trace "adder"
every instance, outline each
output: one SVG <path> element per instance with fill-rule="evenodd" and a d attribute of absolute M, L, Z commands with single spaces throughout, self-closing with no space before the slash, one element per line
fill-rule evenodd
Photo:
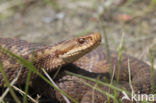
<path fill-rule="evenodd" d="M 106 50 L 102 46 L 93 51 L 89 53 L 88 52 L 94 48 L 99 44 L 101 40 L 101 36 L 97 33 L 91 33 L 90 35 L 84 36 L 66 41 L 60 42 L 51 46 L 52 45 L 45 46 L 45 45 L 29 43 L 28 42 L 14 39 L 0 39 L 0 43 L 2 47 L 7 49 L 29 61 L 30 61 L 33 55 L 34 59 L 33 64 L 41 73 L 41 68 L 45 68 L 47 72 L 51 72 L 56 70 L 58 68 L 63 66 L 62 70 L 58 75 L 55 80 L 56 84 L 69 95 L 74 98 L 79 102 L 88 103 L 92 102 L 92 89 L 82 83 L 81 80 L 83 80 L 93 85 L 94 83 L 65 73 L 65 70 L 67 70 L 83 75 L 89 76 L 95 78 L 99 75 L 102 77 L 106 77 L 111 78 L 109 75 L 110 67 L 111 65 L 114 70 L 114 75 L 115 74 L 114 78 L 118 78 L 118 69 L 119 71 L 118 65 L 117 54 L 115 51 L 111 51 L 111 60 L 112 66 L 108 61 Z M 128 59 L 129 57 L 130 68 L 133 87 L 135 92 L 147 93 L 151 93 L 151 84 L 152 82 L 151 77 L 150 66 L 143 62 L 133 57 L 126 55 L 128 54 L 123 54 L 121 59 L 120 70 L 119 81 L 129 81 L 128 64 Z M 8 78 L 11 82 L 15 78 L 18 71 L 21 66 L 15 59 L 13 59 L 2 53 L 0 53 L 1 61 Z M 63 100 L 59 93 L 50 87 L 46 87 L 45 90 L 48 96 L 56 98 L 60 101 L 64 101 Z M 22 69 L 22 73 L 17 83 L 18 84 L 24 83 L 28 72 L 27 68 L 23 67 Z M 95 91 L 96 97 L 94 102 L 99 103 L 106 101 L 103 95 Z M 0 73 L 1 84 L 4 84 L 3 78 Z M 103 90 L 108 91 L 108 87 L 101 87 Z M 36 79 L 36 75 L 31 75 L 32 79 Z M 35 81 L 31 82 L 36 86 L 38 81 L 34 82 Z M 89 54 L 82 56 L 87 53 Z M 155 82 L 155 76 L 154 79 Z M 154 73 L 155 75 L 155 70 Z"/>
<path fill-rule="evenodd" d="M 14 58 L 9 55 L 5 50 L 6 49 L 19 56 L 23 58 L 28 61 L 32 62 L 33 64 L 39 72 L 42 72 L 42 70 L 40 69 L 44 68 L 47 72 L 51 72 L 56 70 L 61 67 L 76 60 L 96 47 L 100 44 L 101 39 L 101 35 L 98 33 L 90 33 L 90 34 L 67 40 L 62 41 L 55 44 L 49 45 L 44 45 L 40 44 L 30 43 L 26 41 L 22 40 L 7 38 L 0 38 L 0 48 L 1 46 L 0 53 L 0 63 L 1 63 L 7 77 L 9 81 L 12 81 L 16 76 L 20 69 L 21 67 L 21 73 L 16 84 L 21 84 L 25 82 L 28 72 L 28 68 L 24 67 Z M 5 83 L 1 73 L 0 74 L 0 85 L 2 85 Z M 37 77 L 35 74 L 32 74 L 31 77 L 33 79 Z"/>

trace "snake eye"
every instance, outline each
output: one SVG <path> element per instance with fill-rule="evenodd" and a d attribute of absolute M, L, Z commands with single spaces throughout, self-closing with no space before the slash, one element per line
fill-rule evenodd
<path fill-rule="evenodd" d="M 78 38 L 78 41 L 81 45 L 82 44 L 86 41 L 85 40 L 84 38 L 80 38 L 79 40 Z"/>

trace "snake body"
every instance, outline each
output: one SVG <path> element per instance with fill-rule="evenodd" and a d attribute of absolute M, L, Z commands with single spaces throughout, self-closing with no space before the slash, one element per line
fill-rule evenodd
<path fill-rule="evenodd" d="M 101 46 L 100 46 L 84 56 L 73 63 L 66 66 L 62 68 L 62 70 L 58 75 L 55 81 L 59 88 L 66 92 L 69 95 L 75 99 L 79 102 L 84 103 L 92 103 L 93 100 L 94 102 L 95 103 L 102 103 L 107 102 L 107 96 L 103 95 L 102 93 L 98 92 L 85 84 L 86 83 L 88 83 L 92 85 L 92 86 L 96 86 L 103 90 L 103 91 L 111 93 L 109 92 L 110 88 L 105 86 L 97 86 L 96 82 L 92 82 L 66 73 L 65 71 L 67 70 L 74 73 L 93 78 L 98 78 L 103 81 L 102 77 L 105 77 L 109 79 L 111 78 L 109 74 L 110 66 L 112 66 L 112 68 L 114 72 L 114 79 L 117 79 L 118 75 L 119 66 L 118 65 L 118 56 L 116 51 L 111 50 L 111 65 L 108 61 L 108 58 L 106 50 Z M 125 88 L 130 91 L 131 91 L 129 84 L 129 83 L 128 60 L 129 62 L 130 68 L 130 72 L 132 83 L 133 88 L 135 93 L 146 94 L 150 94 L 152 91 L 152 85 L 156 86 L 156 73 L 155 69 L 152 73 L 154 73 L 154 76 L 151 80 L 151 75 L 150 66 L 144 62 L 135 58 L 124 53 L 122 55 L 120 67 L 120 72 L 119 79 L 120 83 L 118 84 L 119 88 Z M 41 90 L 43 95 L 44 93 L 49 97 L 53 98 L 57 98 L 59 101 L 63 102 L 64 100 L 60 94 L 60 93 L 54 91 L 54 89 L 45 85 L 44 89 L 35 86 L 35 88 Z M 38 83 L 42 84 L 41 80 L 37 80 L 33 83 L 35 84 L 39 84 Z M 118 97 L 120 100 L 123 95 L 122 94 L 118 92 Z M 123 103 L 131 103 L 131 101 L 126 101 Z"/>
<path fill-rule="evenodd" d="M 100 77 L 101 80 L 102 77 L 111 78 L 109 73 L 111 66 L 114 72 L 114 79 L 118 78 L 118 72 L 120 69 L 119 81 L 124 81 L 129 82 L 128 62 L 128 58 L 129 60 L 131 77 L 133 87 L 135 92 L 146 93 L 151 93 L 152 82 L 150 68 L 150 66 L 142 61 L 135 58 L 124 53 L 122 55 L 121 62 L 118 66 L 118 57 L 117 52 L 112 50 L 110 54 L 111 64 L 108 62 L 108 58 L 106 50 L 102 47 L 98 47 L 98 48 L 89 53 L 88 52 L 90 51 L 100 43 L 101 38 L 98 33 L 92 33 L 92 34 L 74 39 L 57 43 L 53 45 L 45 45 L 29 43 L 25 41 L 21 40 L 11 39 L 0 39 L 0 44 L 2 47 L 7 49 L 29 61 L 31 60 L 32 56 L 35 58 L 33 63 L 36 68 L 40 71 L 41 68 L 45 68 L 49 72 L 53 71 L 62 66 L 61 71 L 55 79 L 56 84 L 64 91 L 72 97 L 78 101 L 82 103 L 92 103 L 92 98 L 93 90 L 80 81 L 85 81 L 86 83 L 90 83 L 91 85 L 95 85 L 95 83 L 86 80 L 72 75 L 66 74 L 65 69 L 75 73 L 95 78 Z M 4 70 L 8 77 L 9 81 L 13 80 L 16 76 L 21 66 L 15 59 L 9 56 L 0 49 L 0 60 L 3 66 Z M 60 102 L 64 101 L 59 93 L 51 87 L 47 87 L 47 85 L 42 85 L 43 87 L 39 86 L 40 91 L 44 91 L 49 96 L 53 98 L 57 98 Z M 99 103 L 103 102 L 107 100 L 107 98 L 99 92 L 95 91 L 94 95 L 94 99 L 95 103 Z M 22 67 L 22 72 L 19 79 L 18 83 L 23 83 L 26 78 L 28 70 L 24 67 Z M 41 86 L 42 81 L 33 81 L 33 86 L 38 87 L 36 84 L 40 83 Z M 104 86 L 100 86 L 101 89 L 107 92 L 109 88 Z M 0 74 L 0 78 L 1 84 L 5 84 L 2 75 Z M 153 80 L 156 81 L 155 74 Z M 69 55 L 73 53 L 75 55 Z M 156 74 L 155 71 L 152 73 Z M 122 86 L 124 87 L 124 83 Z M 82 55 L 87 54 L 84 56 Z M 155 81 L 154 84 L 155 86 Z"/>
<path fill-rule="evenodd" d="M 28 61 L 32 63 L 36 68 L 39 72 L 43 72 L 41 70 L 43 67 L 47 72 L 51 72 L 63 66 L 76 60 L 81 57 L 85 54 L 90 51 L 94 48 L 100 44 L 101 38 L 100 34 L 98 33 L 90 33 L 90 34 L 67 40 L 62 41 L 51 45 L 44 45 L 40 44 L 30 43 L 26 41 L 22 40 L 7 38 L 0 38 L 0 48 L 1 46 L 0 53 L 0 63 L 1 63 L 7 77 L 9 81 L 12 81 L 17 75 L 21 67 L 21 73 L 18 79 L 17 84 L 20 84 L 25 82 L 28 72 L 28 68 L 25 68 L 27 67 L 21 65 L 15 58 L 10 56 L 8 52 L 6 52 L 6 49 Z M 4 80 L 1 73 L 0 74 L 0 84 L 2 85 L 4 84 Z M 37 75 L 32 74 L 31 77 L 32 79 L 37 77 L 35 76 Z"/>

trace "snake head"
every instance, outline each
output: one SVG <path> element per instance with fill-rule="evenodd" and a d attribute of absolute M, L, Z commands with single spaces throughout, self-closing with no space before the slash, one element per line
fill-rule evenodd
<path fill-rule="evenodd" d="M 74 61 L 81 57 L 85 54 L 87 53 L 99 45 L 101 41 L 101 35 L 98 33 L 91 33 L 89 34 L 84 36 L 78 37 L 74 39 L 68 40 L 63 43 L 61 44 L 63 45 L 59 45 L 59 49 L 57 51 L 57 55 L 58 53 L 59 58 L 63 59 L 64 62 L 69 63 Z"/>
<path fill-rule="evenodd" d="M 43 47 L 45 48 L 40 49 L 36 52 L 34 53 L 36 54 L 35 59 L 36 59 L 35 64 L 37 64 L 38 67 L 47 68 L 46 70 L 51 71 L 56 69 L 53 68 L 57 68 L 69 63 L 71 63 L 78 59 L 96 47 L 100 44 L 101 40 L 101 35 L 98 33 L 90 33 L 90 34 L 83 36 L 82 36 L 68 40 L 65 40 L 57 43 L 51 46 Z"/>

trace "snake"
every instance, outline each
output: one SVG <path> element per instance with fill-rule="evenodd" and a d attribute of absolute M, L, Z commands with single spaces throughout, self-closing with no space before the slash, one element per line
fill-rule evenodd
<path fill-rule="evenodd" d="M 10 82 L 15 79 L 15 78 L 21 68 L 21 72 L 17 81 L 16 84 L 20 84 L 25 83 L 28 72 L 29 71 L 27 67 L 23 66 L 20 62 L 9 54 L 6 50 L 8 50 L 20 57 L 32 63 L 35 68 L 40 72 L 42 73 L 42 70 L 40 69 L 44 68 L 46 70 L 44 71 L 50 72 L 54 71 L 63 66 L 76 60 L 96 47 L 100 44 L 101 39 L 101 35 L 98 33 L 88 33 L 90 34 L 74 38 L 67 40 L 61 41 L 57 43 L 47 45 L 45 44 L 30 43 L 26 41 L 13 38 L 0 38 L 0 48 L 1 46 L 0 53 L 0 63 L 2 64 L 2 68 L 3 68 L 6 75 L 6 76 Z M 4 85 L 6 83 L 5 82 L 1 72 L 0 75 L 0 85 Z M 31 79 L 33 79 L 37 77 L 37 75 L 33 74 L 31 75 Z"/>
<path fill-rule="evenodd" d="M 119 65 L 118 60 L 118 53 L 112 49 L 110 52 L 110 63 L 108 58 L 107 50 L 101 46 L 96 49 L 93 48 L 97 47 L 100 43 L 101 37 L 99 33 L 91 33 L 91 34 L 76 38 L 68 40 L 63 41 L 52 45 L 47 45 L 31 43 L 21 40 L 4 38 L 0 39 L 0 43 L 1 47 L 5 48 L 29 61 L 30 61 L 33 55 L 34 58 L 33 63 L 36 68 L 41 72 L 41 68 L 45 68 L 48 73 L 54 71 L 58 68 L 62 67 L 61 70 L 55 79 L 55 81 L 59 88 L 64 91 L 73 98 L 82 103 L 92 103 L 92 92 L 94 90 L 87 86 L 80 81 L 84 81 L 87 83 L 96 84 L 94 83 L 75 76 L 67 74 L 65 71 L 67 70 L 78 74 L 88 76 L 94 78 L 100 77 L 100 81 L 102 77 L 111 78 L 110 73 L 109 74 L 111 67 L 114 71 L 114 75 L 113 79 L 117 79 L 119 76 L 119 81 L 126 81 L 126 84 L 129 80 L 129 75 L 128 66 L 130 66 L 130 75 L 132 82 L 133 88 L 135 92 L 145 93 L 150 94 L 153 81 L 154 81 L 156 81 L 155 70 L 153 71 L 154 75 L 154 80 L 151 79 L 151 75 L 150 66 L 146 63 L 134 57 L 128 55 L 122 52 L 122 57 Z M 9 81 L 12 81 L 16 76 L 21 66 L 16 60 L 4 54 L 2 50 L 0 52 L 0 61 L 2 64 Z M 60 94 L 60 93 L 53 88 L 46 85 L 39 86 L 36 84 L 42 84 L 41 78 L 34 78 L 37 76 L 32 75 L 31 77 L 33 82 L 32 82 L 35 89 L 39 88 L 42 92 L 42 87 L 46 95 L 52 98 L 57 98 L 61 102 L 65 102 Z M 108 99 L 100 93 L 95 91 L 94 95 L 95 103 L 105 102 Z M 25 82 L 28 71 L 26 67 L 22 67 L 22 72 L 19 79 L 17 85 Z M 0 74 L 0 78 L 1 84 L 5 84 L 2 75 Z M 108 87 L 103 86 L 99 87 L 106 91 L 108 91 Z M 47 84 L 44 81 L 43 84 Z M 156 83 L 154 82 L 154 86 Z"/>

